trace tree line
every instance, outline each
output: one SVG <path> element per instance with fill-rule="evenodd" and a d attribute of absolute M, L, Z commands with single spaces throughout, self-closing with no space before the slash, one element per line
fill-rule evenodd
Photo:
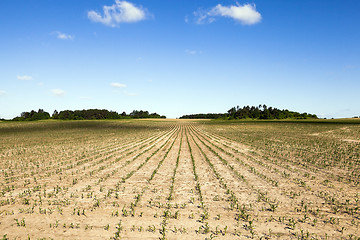
<path fill-rule="evenodd" d="M 183 115 L 183 116 L 179 118 L 181 119 L 217 119 L 226 117 L 226 114 L 218 113 L 208 113 L 204 114 L 197 114 Z"/>
<path fill-rule="evenodd" d="M 14 121 L 29 121 L 50 119 L 71 120 L 79 120 L 112 119 L 127 119 L 150 118 L 166 118 L 166 116 L 162 116 L 156 113 L 150 113 L 147 111 L 139 110 L 141 111 L 135 110 L 127 115 L 125 111 L 120 114 L 114 111 L 110 111 L 105 109 L 99 109 L 77 110 L 74 111 L 70 110 L 66 110 L 58 112 L 56 109 L 52 115 L 42 109 L 37 110 L 39 111 L 22 112 L 21 115 L 12 119 Z"/>
<path fill-rule="evenodd" d="M 226 112 L 228 113 L 210 114 L 199 114 L 185 115 L 179 118 L 184 119 L 225 119 L 229 120 L 238 119 L 309 119 L 307 118 L 315 119 L 319 118 L 315 114 L 301 113 L 296 112 L 287 110 L 287 109 L 283 110 L 277 109 L 279 108 L 267 107 L 264 103 L 263 105 L 255 106 L 249 107 L 251 106 L 245 106 L 241 108 L 239 106 L 233 107 Z"/>

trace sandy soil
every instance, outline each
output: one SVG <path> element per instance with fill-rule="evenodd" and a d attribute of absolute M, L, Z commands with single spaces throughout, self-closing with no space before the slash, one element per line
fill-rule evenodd
<path fill-rule="evenodd" d="M 3 145 L 0 159 L 2 167 L 0 205 L 0 237 L 12 239 L 225 239 L 352 239 L 359 236 L 359 187 L 348 183 L 328 180 L 329 170 L 317 169 L 316 173 L 303 165 L 293 163 L 294 159 L 275 159 L 265 152 L 205 130 L 193 121 L 172 121 L 172 125 L 164 130 L 124 135 L 107 133 L 107 140 L 90 135 L 83 142 L 77 137 L 61 143 L 52 139 L 42 145 L 36 144 Z"/>

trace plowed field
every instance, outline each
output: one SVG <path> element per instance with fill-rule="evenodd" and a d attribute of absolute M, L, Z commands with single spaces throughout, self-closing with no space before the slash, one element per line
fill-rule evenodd
<path fill-rule="evenodd" d="M 268 123 L 246 122 L 233 124 L 221 122 L 169 120 L 133 121 L 87 121 L 15 123 L 0 123 L 0 237 L 11 239 L 232 239 L 360 239 L 360 176 L 360 125 L 352 124 Z"/>

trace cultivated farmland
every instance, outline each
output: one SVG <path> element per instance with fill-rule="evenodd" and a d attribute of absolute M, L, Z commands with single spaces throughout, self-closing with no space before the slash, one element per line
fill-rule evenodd
<path fill-rule="evenodd" d="M 11 239 L 220 239 L 360 239 L 360 125 L 354 121 L 342 122 L 293 122 L 239 121 L 133 120 L 115 121 L 76 121 L 0 122 L 0 238 Z"/>

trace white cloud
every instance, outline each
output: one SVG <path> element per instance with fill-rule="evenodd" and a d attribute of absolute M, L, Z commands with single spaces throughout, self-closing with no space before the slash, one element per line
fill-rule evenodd
<path fill-rule="evenodd" d="M 52 89 L 51 92 L 56 96 L 64 96 L 65 95 L 65 91 L 60 89 Z"/>
<path fill-rule="evenodd" d="M 214 21 L 216 17 L 228 17 L 233 19 L 245 25 L 252 25 L 257 23 L 261 21 L 261 15 L 256 9 L 256 4 L 249 4 L 239 5 L 241 4 L 226 6 L 219 4 L 206 12 L 202 11 L 198 11 L 194 13 L 195 17 L 197 18 L 196 23 L 200 24 L 203 23 L 210 23 Z"/>
<path fill-rule="evenodd" d="M 121 83 L 114 82 L 113 81 L 110 85 L 115 88 L 126 88 L 126 85 Z"/>
<path fill-rule="evenodd" d="M 34 79 L 30 76 L 26 75 L 21 75 L 23 76 L 18 75 L 17 78 L 18 80 L 25 81 L 29 81 Z"/>
<path fill-rule="evenodd" d="M 67 34 L 57 31 L 53 31 L 55 32 L 51 33 L 56 35 L 58 39 L 65 40 L 73 40 L 74 38 L 74 36 Z"/>
<path fill-rule="evenodd" d="M 6 94 L 6 91 L 0 90 L 0 96 L 2 96 Z"/>
<path fill-rule="evenodd" d="M 98 22 L 102 23 L 108 26 L 114 27 L 121 23 L 131 23 L 140 21 L 146 19 L 148 14 L 146 9 L 145 9 L 140 6 L 139 7 L 129 2 L 125 1 L 115 0 L 115 4 L 108 6 L 103 6 L 103 15 L 95 11 L 88 11 L 88 17 L 91 21 Z"/>

